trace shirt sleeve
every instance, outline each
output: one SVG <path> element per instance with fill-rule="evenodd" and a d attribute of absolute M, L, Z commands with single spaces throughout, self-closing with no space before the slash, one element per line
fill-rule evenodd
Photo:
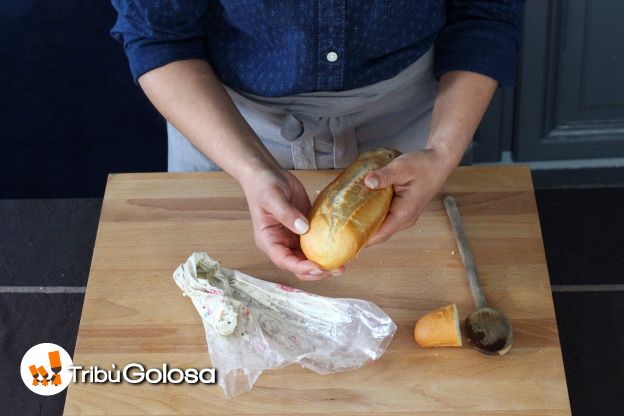
<path fill-rule="evenodd" d="M 112 36 L 123 44 L 133 78 L 136 83 L 141 75 L 153 69 L 174 61 L 197 58 L 208 59 L 204 46 L 205 39 L 204 26 L 204 19 L 208 2 L 204 0 L 177 0 L 165 1 L 143 0 L 112 0 L 112 4 L 118 13 L 117 21 L 111 31 Z"/>
<path fill-rule="evenodd" d="M 435 74 L 438 78 L 446 72 L 454 70 L 462 70 L 475 72 L 494 78 L 503 87 L 514 86 L 516 79 L 517 61 L 521 35 L 524 0 L 449 0 L 447 7 L 447 21 L 439 34 L 435 44 Z"/>

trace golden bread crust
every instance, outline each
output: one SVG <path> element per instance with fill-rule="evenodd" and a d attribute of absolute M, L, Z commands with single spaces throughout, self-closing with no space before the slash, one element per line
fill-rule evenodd
<path fill-rule="evenodd" d="M 379 190 L 370 190 L 364 184 L 364 179 L 369 172 L 384 167 L 401 153 L 395 150 L 380 148 L 362 154 L 327 186 L 318 196 L 314 202 L 308 216 L 310 227 L 307 233 L 300 237 L 301 248 L 307 258 L 317 263 L 326 270 L 334 269 L 348 262 L 365 246 L 367 241 L 379 227 L 387 214 L 394 193 L 392 186 Z"/>
<path fill-rule="evenodd" d="M 462 341 L 458 316 L 458 310 L 456 304 L 452 304 L 445 307 L 429 312 L 418 320 L 414 328 L 414 337 L 418 345 L 424 348 L 447 346 L 462 346 Z"/>

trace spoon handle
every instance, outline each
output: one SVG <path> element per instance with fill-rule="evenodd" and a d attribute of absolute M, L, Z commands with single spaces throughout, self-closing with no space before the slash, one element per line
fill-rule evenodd
<path fill-rule="evenodd" d="M 487 305 L 484 293 L 480 283 L 471 249 L 467 238 L 465 232 L 463 224 L 455 199 L 451 195 L 444 197 L 444 203 L 448 216 L 450 220 L 464 266 L 473 298 L 476 308 L 480 308 Z"/>

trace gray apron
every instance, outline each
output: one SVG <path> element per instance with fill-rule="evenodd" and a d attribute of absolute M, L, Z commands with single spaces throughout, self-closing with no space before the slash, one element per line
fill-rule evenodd
<path fill-rule="evenodd" d="M 378 147 L 395 148 L 403 152 L 411 152 L 426 147 L 431 116 L 437 85 L 433 72 L 433 51 L 431 50 L 393 78 L 367 86 L 346 91 L 305 93 L 282 97 L 263 97 L 226 88 L 236 106 L 253 130 L 284 169 L 320 169 L 343 168 L 355 159 L 359 153 Z M 168 122 L 168 171 L 173 172 L 204 171 L 220 170 L 218 166 L 197 149 Z"/>

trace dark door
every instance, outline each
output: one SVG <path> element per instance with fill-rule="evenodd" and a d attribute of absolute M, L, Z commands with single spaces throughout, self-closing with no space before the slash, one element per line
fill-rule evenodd
<path fill-rule="evenodd" d="M 515 98 L 514 159 L 523 161 L 586 158 L 624 157 L 624 0 L 528 0 L 526 4 L 524 38 L 518 84 Z"/>

